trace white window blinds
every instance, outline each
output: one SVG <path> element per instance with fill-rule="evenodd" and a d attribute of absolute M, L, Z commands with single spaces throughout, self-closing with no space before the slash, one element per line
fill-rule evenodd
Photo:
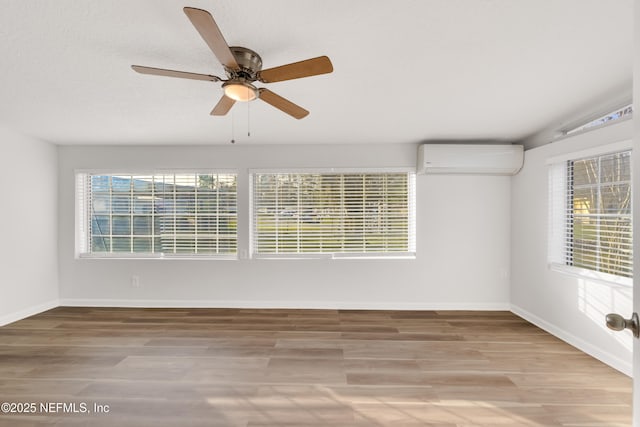
<path fill-rule="evenodd" d="M 413 255 L 415 251 L 415 173 L 279 173 L 256 173 L 252 174 L 253 236 L 253 254 L 258 255 L 317 254 L 382 255 Z"/>
<path fill-rule="evenodd" d="M 235 255 L 237 250 L 237 195 L 235 174 L 209 172 L 193 173 L 130 174 L 76 174 L 79 235 L 78 243 L 80 255 L 89 256 L 125 256 L 129 254 L 153 256 L 224 256 Z"/>
<path fill-rule="evenodd" d="M 627 278 L 631 278 L 633 273 L 631 191 L 631 173 L 630 150 L 560 162 L 550 165 L 550 240 L 549 255 L 552 262 Z"/>

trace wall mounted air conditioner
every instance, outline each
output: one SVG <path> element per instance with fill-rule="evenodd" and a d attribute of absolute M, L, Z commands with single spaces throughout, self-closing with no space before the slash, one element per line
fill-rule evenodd
<path fill-rule="evenodd" d="M 425 174 L 475 174 L 498 175 L 515 175 L 521 168 L 523 164 L 523 145 L 499 144 L 492 145 L 484 144 L 424 144 L 419 146 L 417 172 Z"/>

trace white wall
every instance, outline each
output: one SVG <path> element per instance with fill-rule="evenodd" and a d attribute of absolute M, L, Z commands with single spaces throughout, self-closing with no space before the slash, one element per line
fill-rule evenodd
<path fill-rule="evenodd" d="M 525 152 L 525 163 L 521 172 L 512 179 L 512 230 L 511 235 L 512 267 L 511 304 L 514 312 L 592 355 L 626 373 L 631 374 L 632 339 L 629 333 L 615 333 L 606 329 L 603 316 L 612 311 L 628 316 L 632 311 L 632 292 L 630 288 L 618 287 L 576 277 L 550 270 L 547 265 L 548 171 L 545 163 L 548 158 L 610 143 L 630 139 L 632 135 L 632 121 L 627 121 L 530 150 Z"/>
<path fill-rule="evenodd" d="M 509 307 L 510 177 L 417 176 L 417 233 L 418 254 L 416 260 L 265 260 L 245 259 L 234 261 L 172 260 L 102 260 L 74 259 L 74 169 L 111 168 L 125 169 L 222 167 L 238 169 L 239 251 L 248 249 L 248 169 L 278 167 L 415 167 L 417 145 L 363 145 L 319 145 L 176 147 L 60 147 L 59 173 L 60 215 L 59 227 L 60 291 L 63 304 L 171 306 L 312 307 L 352 308 L 505 309 Z M 139 275 L 141 287 L 137 288 L 131 286 L 131 275 Z"/>
<path fill-rule="evenodd" d="M 0 127 L 0 181 L 2 185 L 2 203 L 0 209 L 0 233 L 2 240 L 0 247 L 0 326 L 22 318 L 56 306 L 58 298 L 57 239 L 57 148 L 53 145 L 26 137 Z"/>

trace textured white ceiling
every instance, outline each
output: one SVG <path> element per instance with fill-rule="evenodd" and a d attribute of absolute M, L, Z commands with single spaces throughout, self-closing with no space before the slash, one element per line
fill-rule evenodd
<path fill-rule="evenodd" d="M 191 0 L 184 4 L 171 0 L 2 0 L 0 19 L 0 122 L 16 130 L 58 144 L 227 144 L 233 136 L 239 143 L 411 143 L 436 139 L 481 139 L 518 140 L 576 111 L 588 110 L 591 103 L 632 90 L 633 0 L 316 0 Z M 237 105 L 226 118 L 208 115 L 222 94 L 219 83 L 141 75 L 130 70 L 132 64 L 225 76 L 222 68 L 182 11 L 184 5 L 210 10 L 229 44 L 251 48 L 261 55 L 266 68 L 327 54 L 335 65 L 333 74 L 264 85 L 312 112 L 299 122 L 261 101 Z"/>

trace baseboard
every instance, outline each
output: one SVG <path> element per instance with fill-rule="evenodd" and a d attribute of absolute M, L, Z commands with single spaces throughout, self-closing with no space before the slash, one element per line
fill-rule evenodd
<path fill-rule="evenodd" d="M 0 316 L 0 327 L 23 319 L 59 306 L 61 302 L 57 299 L 50 301 L 20 310 L 15 312 Z"/>
<path fill-rule="evenodd" d="M 632 376 L 633 368 L 632 363 L 624 360 L 615 355 L 605 351 L 598 347 L 548 322 L 516 305 L 511 304 L 511 309 L 512 312 L 562 340 L 597 359 L 619 371 L 630 377 Z"/>
<path fill-rule="evenodd" d="M 248 300 L 131 300 L 109 299 L 86 299 L 64 298 L 59 301 L 61 306 L 115 307 L 173 308 L 247 308 L 270 309 L 333 309 L 376 310 L 467 310 L 484 311 L 509 311 L 511 306 L 507 303 L 420 303 L 398 302 L 348 302 L 326 301 L 268 301 L 258 300 L 254 301 Z"/>

